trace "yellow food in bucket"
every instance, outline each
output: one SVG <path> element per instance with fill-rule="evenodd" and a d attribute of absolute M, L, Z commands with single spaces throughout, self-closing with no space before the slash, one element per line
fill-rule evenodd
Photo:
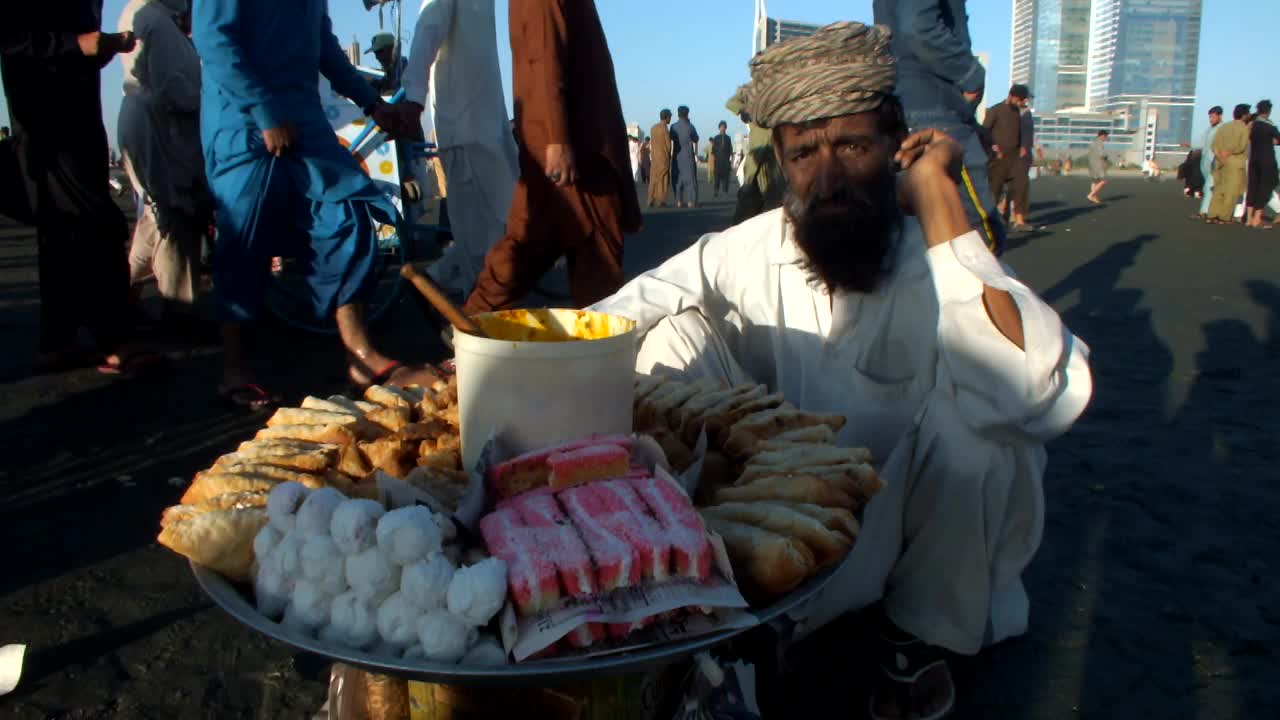
<path fill-rule="evenodd" d="M 535 310 L 515 309 L 477 315 L 473 319 L 490 338 L 516 342 L 557 342 L 604 339 L 632 329 L 634 324 L 605 314 L 579 310 L 558 310 L 555 315 L 549 310 L 541 309 Z"/>

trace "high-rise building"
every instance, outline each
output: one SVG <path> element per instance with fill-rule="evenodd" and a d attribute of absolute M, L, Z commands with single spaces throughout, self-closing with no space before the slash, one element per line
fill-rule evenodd
<path fill-rule="evenodd" d="M 813 34 L 823 26 L 814 24 L 800 23 L 768 17 L 765 0 L 756 0 L 753 30 L 753 37 L 752 56 L 773 45 L 798 37 L 805 37 Z"/>
<path fill-rule="evenodd" d="M 1146 127 L 1154 121 L 1154 140 L 1148 144 L 1147 153 L 1183 153 L 1190 143 L 1196 92 L 1202 0 L 1093 0 L 1090 28 L 1087 98 L 1089 109 L 1112 112 L 1125 111 Z"/>
<path fill-rule="evenodd" d="M 1090 23 L 1090 0 L 1013 0 L 1013 24 L 1011 48 L 1011 83 L 1028 85 L 1036 96 L 1034 106 L 1037 110 L 1051 112 L 1068 108 L 1084 107 L 1085 99 Z"/>

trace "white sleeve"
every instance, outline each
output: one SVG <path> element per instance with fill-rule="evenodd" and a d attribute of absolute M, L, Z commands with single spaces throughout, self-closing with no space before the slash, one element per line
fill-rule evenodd
<path fill-rule="evenodd" d="M 437 54 L 447 35 L 451 26 L 455 0 L 423 0 L 418 18 L 416 22 L 407 65 L 402 78 L 402 86 L 405 92 L 405 100 L 425 106 L 428 90 L 431 70 Z"/>
<path fill-rule="evenodd" d="M 632 319 L 638 323 L 637 334 L 641 338 L 662 319 L 696 308 L 713 323 L 720 323 L 736 312 L 731 298 L 736 297 L 729 289 L 734 283 L 729 270 L 732 266 L 725 254 L 731 243 L 720 233 L 711 233 L 703 236 L 694 244 L 657 267 L 633 279 L 612 296 L 594 305 L 589 309 Z"/>
<path fill-rule="evenodd" d="M 1065 327 L 1056 312 L 1021 282 L 1013 278 L 989 252 L 976 232 L 970 232 L 926 252 L 939 300 L 939 352 L 938 389 L 953 396 L 963 417 L 981 434 L 1014 442 L 1044 442 L 1066 431 L 1083 411 L 1092 394 L 1092 380 L 1087 360 L 1089 347 Z M 983 298 L 983 285 L 1010 293 L 1017 305 L 1023 329 L 1025 351 L 1018 348 L 997 329 L 987 313 Z"/>

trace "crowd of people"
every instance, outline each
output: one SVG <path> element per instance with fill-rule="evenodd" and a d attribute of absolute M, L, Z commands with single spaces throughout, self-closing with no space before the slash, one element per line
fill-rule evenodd
<path fill-rule="evenodd" d="M 396 63 L 395 38 L 374 43 L 388 76 L 400 74 L 406 100 L 392 104 L 354 68 L 338 44 L 324 1 L 198 0 L 131 0 L 119 33 L 102 32 L 99 1 L 20 5 L 0 32 L 3 72 L 40 259 L 43 353 L 66 350 L 82 324 L 94 331 L 108 372 L 141 368 L 125 324 L 130 282 L 126 219 L 108 195 L 98 70 L 113 56 L 130 53 L 121 126 L 126 165 L 146 200 L 135 240 L 138 273 L 162 275 L 171 300 L 187 303 L 193 249 L 210 214 L 215 222 L 213 289 L 226 354 L 220 391 L 239 406 L 258 407 L 277 400 L 253 375 L 241 326 L 260 317 L 272 257 L 301 252 L 317 316 L 335 317 L 352 384 L 424 382 L 432 372 L 383 355 L 369 337 L 362 310 L 373 277 L 374 221 L 395 222 L 395 209 L 338 141 L 319 102 L 319 75 L 393 137 L 415 137 L 429 94 L 441 146 L 456 240 L 466 247 L 453 261 L 458 276 L 475 271 L 463 309 L 468 315 L 514 306 L 562 256 L 568 264 L 572 304 L 631 317 L 639 324 L 638 372 L 676 371 L 729 383 L 764 382 L 803 409 L 848 416 L 838 442 L 870 447 L 889 486 L 865 510 L 862 534 L 849 558 L 817 599 L 769 629 L 782 645 L 854 610 L 875 606 L 877 675 L 870 710 L 873 718 L 941 718 L 956 700 L 948 659 L 1026 632 L 1029 601 L 1020 576 L 1038 548 L 1044 521 L 1045 442 L 1070 428 L 1092 395 L 1087 346 L 1064 327 L 1056 312 L 996 261 L 1004 237 L 995 196 L 1008 192 L 1016 227 L 1025 220 L 1026 198 L 1017 176 L 1026 91 L 1015 87 L 985 134 L 974 113 L 986 76 L 972 52 L 961 0 L 875 2 L 878 27 L 843 21 L 760 52 L 726 107 L 750 127 L 737 159 L 724 122 L 710 144 L 713 193 L 728 192 L 733 166 L 742 171 L 733 228 L 704 236 L 688 249 L 624 285 L 623 236 L 642 226 L 635 176 L 644 164 L 637 130 L 628 139 L 608 43 L 593 0 L 524 0 L 508 4 L 515 115 L 510 125 L 501 98 L 492 0 L 427 0 L 403 65 Z M 684 106 L 662 111 L 648 135 L 648 204 L 697 207 L 699 135 Z M 47 89 L 57 84 L 61 102 L 48 103 Z"/>
<path fill-rule="evenodd" d="M 1254 108 L 1247 104 L 1238 104 L 1233 108 L 1231 121 L 1224 121 L 1224 108 L 1215 105 L 1208 112 L 1209 126 L 1205 133 L 1202 148 L 1191 152 L 1180 171 L 1185 187 L 1184 193 L 1201 199 L 1199 212 L 1190 217 L 1213 225 L 1229 224 L 1238 221 L 1250 228 L 1272 229 L 1280 215 L 1280 171 L 1278 167 L 1280 133 L 1271 118 L 1272 101 L 1263 99 Z M 1272 214 L 1270 221 L 1265 220 L 1264 211 L 1269 209 Z"/>

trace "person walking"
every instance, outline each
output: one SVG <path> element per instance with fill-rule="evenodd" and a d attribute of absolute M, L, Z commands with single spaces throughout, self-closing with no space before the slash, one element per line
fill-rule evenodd
<path fill-rule="evenodd" d="M 1232 222 L 1236 205 L 1245 191 L 1246 171 L 1246 155 L 1249 145 L 1249 129 L 1246 123 L 1250 116 L 1250 104 L 1238 104 L 1233 110 L 1233 121 L 1223 124 L 1215 134 L 1212 149 L 1215 159 L 1213 196 L 1206 221 L 1211 224 L 1226 224 Z"/>
<path fill-rule="evenodd" d="M 1204 180 L 1201 201 L 1198 214 L 1191 216 L 1192 219 L 1203 219 L 1207 218 L 1213 192 L 1213 172 L 1216 164 L 1212 146 L 1215 135 L 1222 122 L 1223 110 L 1222 106 L 1213 106 L 1208 112 L 1209 126 L 1205 132 L 1200 159 L 1200 167 Z"/>
<path fill-rule="evenodd" d="M 499 65 L 494 0 L 428 0 L 421 5 L 403 77 L 407 126 L 404 131 L 421 131 L 427 95 L 431 97 L 433 122 L 448 190 L 448 213 L 453 241 L 445 250 L 442 257 L 428 268 L 428 275 L 452 294 L 463 298 L 473 289 L 487 254 L 502 236 L 519 172 L 516 144 L 510 128 Z"/>
<path fill-rule="evenodd" d="M 92 364 L 93 360 L 80 351 L 76 337 L 81 328 L 87 329 L 101 355 L 99 371 L 105 374 L 137 374 L 156 367 L 162 357 L 141 351 L 131 340 L 128 323 L 129 273 L 127 257 L 128 223 L 111 196 L 109 181 L 109 148 L 102 118 L 100 69 L 118 55 L 132 52 L 137 42 L 132 33 L 102 32 L 102 0 L 67 0 L 55 3 L 16 3 L 7 8 L 0 36 L 0 69 L 14 133 L 21 190 L 37 233 L 40 303 L 40 337 L 33 365 L 37 372 L 53 372 Z"/>
<path fill-rule="evenodd" d="M 1263 210 L 1270 202 L 1280 180 L 1275 149 L 1280 143 L 1280 134 L 1271 120 L 1272 104 L 1270 100 L 1262 100 L 1257 104 L 1254 122 L 1250 125 L 1249 146 L 1248 180 L 1246 196 L 1247 227 L 1269 229 L 1273 226 L 1263 223 Z"/>
<path fill-rule="evenodd" d="M 727 195 L 730 191 L 730 178 L 733 168 L 733 157 L 734 153 L 732 137 L 727 135 L 727 124 L 724 120 L 718 124 L 718 134 L 712 138 L 709 154 L 710 161 L 714 163 L 713 195 L 717 197 L 722 190 Z"/>
<path fill-rule="evenodd" d="M 677 108 L 677 121 L 672 127 L 675 149 L 676 195 L 676 207 L 681 208 L 692 208 L 697 206 L 699 181 L 697 175 L 697 150 L 699 139 L 696 129 L 689 119 L 690 110 L 686 105 Z"/>
<path fill-rule="evenodd" d="M 623 284 L 623 234 L 640 230 L 642 219 L 628 156 L 626 133 L 611 55 L 593 0 L 522 0 L 508 3 L 513 63 L 513 91 L 521 171 L 507 221 L 506 234 L 486 256 L 484 268 L 463 310 L 469 314 L 509 308 L 521 300 L 562 255 L 567 259 L 570 293 L 574 307 L 584 307 L 615 292 Z"/>
<path fill-rule="evenodd" d="M 1088 160 L 1091 185 L 1086 199 L 1095 204 L 1101 204 L 1102 201 L 1098 194 L 1107 183 L 1108 159 L 1106 153 L 1105 144 L 1109 138 L 1109 132 L 1105 130 L 1099 130 L 1095 138 L 1090 144 L 1088 152 Z"/>
<path fill-rule="evenodd" d="M 1028 180 L 1024 158 L 1022 109 L 1028 104 L 1030 92 L 1026 85 L 1016 84 L 1011 87 L 1006 100 L 988 109 L 982 127 L 990 134 L 993 156 L 989 161 L 987 169 L 992 197 L 998 197 L 1007 184 L 1013 210 L 1014 223 L 1011 229 L 1023 231 L 1032 229 L 1021 218 L 1025 218 L 1026 208 L 1022 203 L 1027 199 L 1026 187 Z"/>
<path fill-rule="evenodd" d="M 664 207 L 672 185 L 671 173 L 672 163 L 672 139 L 669 129 L 671 110 L 663 108 L 660 112 L 660 121 L 650 128 L 650 167 L 647 197 L 649 207 Z"/>
<path fill-rule="evenodd" d="M 134 288 L 154 277 L 167 315 L 190 316 L 197 298 L 203 242 L 212 216 L 212 199 L 206 182 L 199 135 L 200 60 L 190 39 L 181 28 L 181 17 L 190 13 L 189 0 L 130 0 L 119 19 L 119 30 L 134 33 L 139 42 L 136 52 L 123 56 L 124 94 L 118 118 L 119 140 L 124 167 L 135 189 L 143 196 L 129 251 L 130 283 Z"/>

